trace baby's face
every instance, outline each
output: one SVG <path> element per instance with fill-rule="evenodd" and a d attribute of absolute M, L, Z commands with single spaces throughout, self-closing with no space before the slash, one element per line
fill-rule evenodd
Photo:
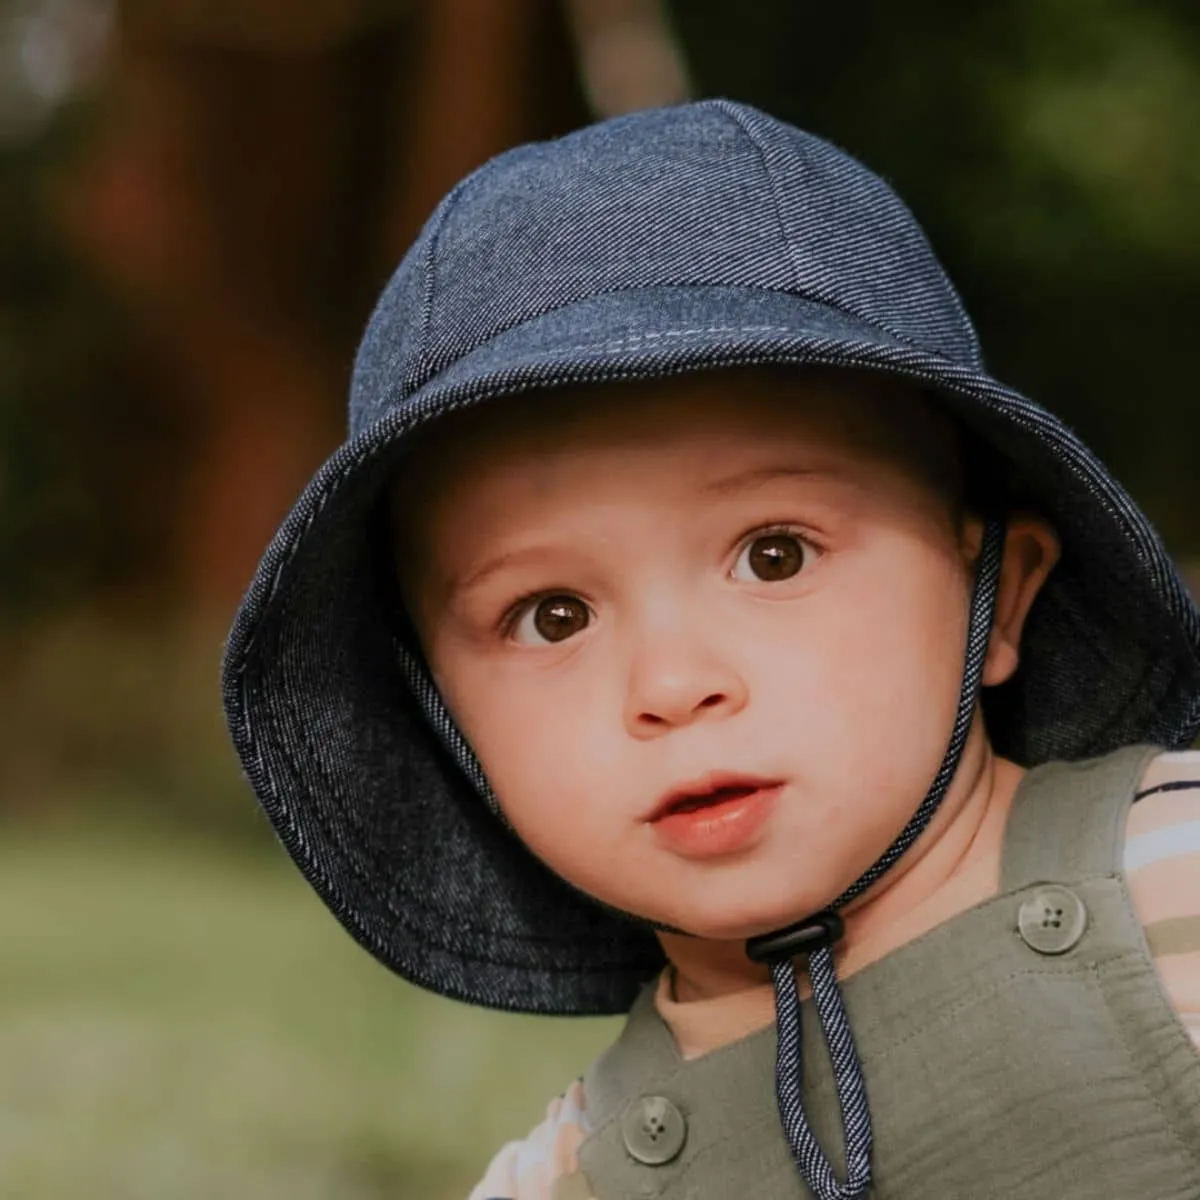
<path fill-rule="evenodd" d="M 935 475 L 953 473 L 949 434 L 923 402 L 900 387 L 828 376 L 799 382 L 755 372 L 722 372 L 567 397 L 547 394 L 447 420 L 397 494 L 403 586 L 437 684 L 519 836 L 555 871 L 587 893 L 623 910 L 707 937 L 743 937 L 775 928 L 828 904 L 885 850 L 924 798 L 945 752 L 961 682 L 977 522 L 963 519 Z"/>

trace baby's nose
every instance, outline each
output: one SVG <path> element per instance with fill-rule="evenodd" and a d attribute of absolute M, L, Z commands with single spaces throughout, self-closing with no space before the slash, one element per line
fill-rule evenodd
<path fill-rule="evenodd" d="M 748 696 L 745 682 L 732 663 L 725 661 L 710 648 L 678 636 L 671 639 L 671 644 L 640 652 L 631 665 L 626 701 L 626 722 L 633 736 L 654 736 L 665 729 L 734 713 L 743 707 Z"/>

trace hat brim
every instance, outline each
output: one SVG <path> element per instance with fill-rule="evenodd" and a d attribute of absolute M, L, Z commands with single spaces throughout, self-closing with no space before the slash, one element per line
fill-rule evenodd
<path fill-rule="evenodd" d="M 844 312 L 791 294 L 752 288 L 659 287 L 602 294 L 510 327 L 442 369 L 414 394 L 395 397 L 319 469 L 270 544 L 237 616 L 224 657 L 223 688 L 228 723 L 245 771 L 288 853 L 347 930 L 382 962 L 421 987 L 492 1008 L 548 1013 L 620 1013 L 664 960 L 652 933 L 588 900 L 535 859 L 487 808 L 435 737 L 399 670 L 394 622 L 378 580 L 378 552 L 372 518 L 408 432 L 448 411 L 506 394 L 583 382 L 658 377 L 694 370 L 760 363 L 820 364 L 875 371 L 912 380 L 937 396 L 1011 467 L 1030 501 L 1058 528 L 1064 553 L 1029 617 L 1018 675 L 984 700 L 989 732 L 997 751 L 1025 764 L 1088 757 L 1137 741 L 1186 746 L 1200 728 L 1200 619 L 1170 559 L 1141 511 L 1074 434 L 1051 414 L 981 372 L 914 347 Z"/>

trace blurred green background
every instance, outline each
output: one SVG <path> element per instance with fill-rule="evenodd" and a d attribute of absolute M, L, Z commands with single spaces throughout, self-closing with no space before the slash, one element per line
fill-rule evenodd
<path fill-rule="evenodd" d="M 754 102 L 842 144 L 892 181 L 920 217 L 976 318 L 993 371 L 1063 414 L 1124 480 L 1195 580 L 1200 554 L 1200 417 L 1194 367 L 1200 304 L 1200 7 L 1191 0 L 1017 0 L 991 5 L 875 0 L 840 6 L 793 0 L 309 0 L 0 0 L 0 1197 L 461 1198 L 502 1140 L 521 1135 L 614 1030 L 610 1021 L 539 1021 L 475 1011 L 419 993 L 373 964 L 333 923 L 274 844 L 225 746 L 215 684 L 223 632 L 260 551 L 299 487 L 339 440 L 352 349 L 377 291 L 436 200 L 464 172 L 506 146 L 635 108 L 716 93 Z"/>

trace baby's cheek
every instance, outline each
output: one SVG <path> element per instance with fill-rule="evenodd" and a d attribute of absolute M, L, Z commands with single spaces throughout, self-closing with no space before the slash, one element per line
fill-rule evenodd
<path fill-rule="evenodd" d="M 589 783 L 603 788 L 603 781 L 595 780 L 561 729 L 555 730 L 544 726 L 536 730 L 513 731 L 510 738 L 493 746 L 484 766 L 504 812 L 523 841 L 552 868 L 570 876 L 569 865 L 579 843 L 599 836 Z"/>
<path fill-rule="evenodd" d="M 850 775 L 865 787 L 894 786 L 896 781 L 936 771 L 948 739 L 957 702 L 961 670 L 955 646 L 949 643 L 944 630 L 954 629 L 953 620 L 941 624 L 942 633 L 932 637 L 923 626 L 940 622 L 945 615 L 932 610 L 918 629 L 882 604 L 869 621 L 834 621 L 807 657 L 805 674 L 797 673 L 789 710 L 795 746 L 802 748 L 805 772 L 832 782 Z"/>

